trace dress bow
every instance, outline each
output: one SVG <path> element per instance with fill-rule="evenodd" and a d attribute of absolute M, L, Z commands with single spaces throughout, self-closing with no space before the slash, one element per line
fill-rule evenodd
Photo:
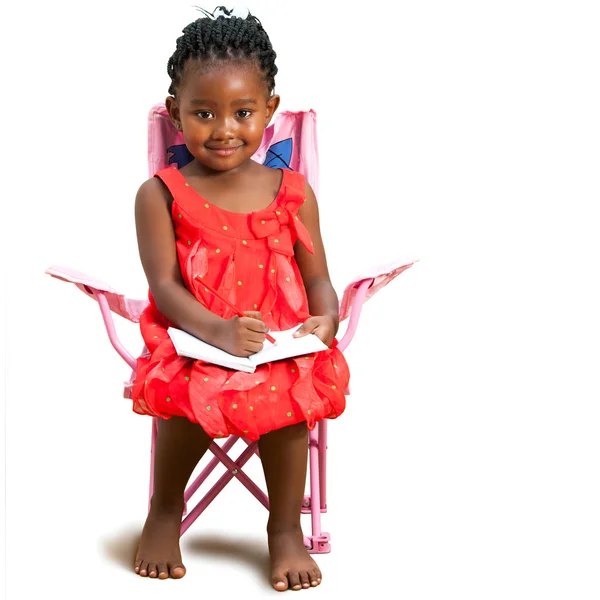
<path fill-rule="evenodd" d="M 295 239 L 299 240 L 311 254 L 314 254 L 314 248 L 308 230 L 300 220 L 295 203 L 290 202 L 289 206 L 280 206 L 276 210 L 253 213 L 250 222 L 251 229 L 257 238 L 268 238 L 269 247 L 276 252 L 292 256 Z"/>

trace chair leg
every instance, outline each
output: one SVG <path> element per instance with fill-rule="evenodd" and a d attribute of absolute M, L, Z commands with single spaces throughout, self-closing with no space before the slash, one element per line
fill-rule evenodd
<path fill-rule="evenodd" d="M 198 504 L 192 509 L 182 523 L 180 535 L 183 535 L 192 524 L 199 516 L 212 502 L 221 491 L 236 475 L 232 471 L 228 470 L 221 477 L 217 482 Z M 244 465 L 254 454 L 254 445 L 250 444 L 242 453 L 235 462 L 238 469 Z"/>
<path fill-rule="evenodd" d="M 187 488 L 184 495 L 184 499 L 187 503 L 203 482 L 207 479 L 210 474 L 220 463 L 219 459 L 215 456 L 192 483 Z M 222 452 L 228 452 L 234 445 L 239 438 L 235 436 L 231 436 L 224 444 L 222 448 Z"/>
<path fill-rule="evenodd" d="M 252 481 L 242 470 L 239 461 L 234 461 L 217 445 L 213 444 L 209 449 L 221 462 L 261 503 L 269 511 L 269 501 L 267 495 L 261 490 L 259 486 Z M 257 445 L 257 442 L 254 442 L 247 447 L 253 452 Z"/>
<path fill-rule="evenodd" d="M 328 425 L 327 420 L 324 420 L 319 423 L 318 437 L 319 455 L 320 496 L 320 508 L 322 513 L 327 511 L 326 492 L 326 477 L 327 455 L 327 429 Z"/>
<path fill-rule="evenodd" d="M 320 485 L 322 477 L 320 466 L 321 457 L 319 435 L 315 429 L 309 433 L 310 483 L 310 506 L 312 530 L 312 535 L 309 539 L 311 544 L 307 546 L 309 553 L 329 553 L 331 550 L 329 533 L 321 532 L 321 506 L 322 506 Z M 319 433 L 320 429 L 321 423 L 319 426 Z"/>

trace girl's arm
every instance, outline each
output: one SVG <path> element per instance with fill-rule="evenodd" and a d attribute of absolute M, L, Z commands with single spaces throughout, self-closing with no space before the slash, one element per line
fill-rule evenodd
<path fill-rule="evenodd" d="M 176 238 L 170 213 L 171 195 L 161 181 L 156 178 L 151 178 L 142 185 L 137 194 L 135 204 L 135 220 L 140 257 L 153 298 L 159 311 L 173 325 L 209 343 L 239 356 L 247 356 L 261 349 L 266 327 L 257 312 L 252 314 L 256 318 L 238 317 L 228 320 L 223 319 L 203 306 L 185 286 L 182 278 L 176 250 Z"/>
<path fill-rule="evenodd" d="M 156 178 L 151 178 L 142 185 L 137 193 L 135 205 L 135 216 L 137 236 L 140 257 L 152 295 L 159 311 L 176 327 L 186 331 L 210 343 L 217 332 L 220 318 L 201 305 L 184 285 L 177 256 L 175 234 L 170 212 L 170 194 L 163 184 Z"/>
<path fill-rule="evenodd" d="M 305 191 L 306 200 L 299 210 L 299 215 L 310 234 L 313 244 L 314 254 L 310 254 L 300 242 L 295 243 L 295 255 L 307 294 L 311 317 L 305 323 L 299 333 L 303 335 L 309 333 L 314 333 L 330 346 L 339 328 L 339 301 L 330 279 L 324 247 L 320 230 L 318 204 L 313 190 L 307 181 Z"/>

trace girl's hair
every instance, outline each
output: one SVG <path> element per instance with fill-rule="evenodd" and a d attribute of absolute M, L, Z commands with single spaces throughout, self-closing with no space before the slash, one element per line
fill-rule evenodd
<path fill-rule="evenodd" d="M 185 64 L 190 58 L 209 61 L 232 59 L 245 59 L 255 61 L 264 77 L 269 93 L 273 91 L 275 84 L 275 76 L 278 70 L 275 64 L 276 55 L 266 32 L 257 18 L 249 13 L 245 18 L 230 16 L 233 11 L 220 6 L 215 9 L 225 14 L 217 17 L 203 9 L 199 9 L 207 16 L 188 24 L 182 31 L 183 35 L 176 40 L 176 50 L 168 61 L 167 72 L 171 79 L 169 94 L 174 95 L 181 81 Z"/>

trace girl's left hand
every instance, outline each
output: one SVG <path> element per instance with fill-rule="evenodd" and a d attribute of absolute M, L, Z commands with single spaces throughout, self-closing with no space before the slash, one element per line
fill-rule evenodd
<path fill-rule="evenodd" d="M 314 334 L 325 344 L 326 344 L 330 349 L 336 334 L 336 328 L 334 318 L 327 316 L 311 316 L 304 323 L 293 335 L 294 338 L 302 337 L 309 334 Z"/>

